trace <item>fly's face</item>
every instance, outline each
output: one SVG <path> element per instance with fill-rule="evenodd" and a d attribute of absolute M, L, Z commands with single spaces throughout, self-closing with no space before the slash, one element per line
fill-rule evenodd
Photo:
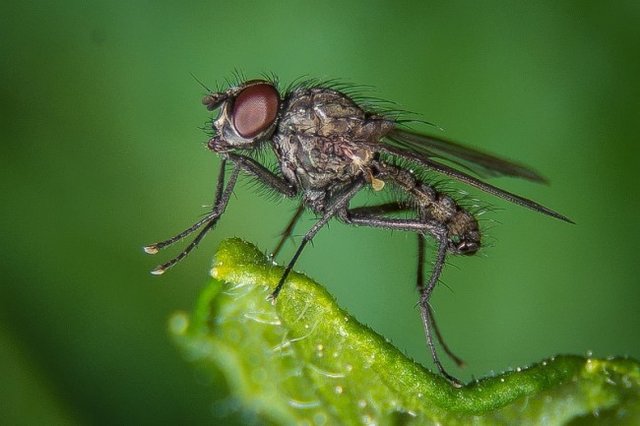
<path fill-rule="evenodd" d="M 281 101 L 278 91 L 272 82 L 261 80 L 252 80 L 243 83 L 239 86 L 231 88 L 224 92 L 215 93 L 205 96 L 202 102 L 210 110 L 221 109 L 218 117 L 213 123 L 213 128 L 216 134 L 208 143 L 208 147 L 213 151 L 220 153 L 237 149 L 250 149 L 256 147 L 260 142 L 270 139 L 276 129 Z"/>

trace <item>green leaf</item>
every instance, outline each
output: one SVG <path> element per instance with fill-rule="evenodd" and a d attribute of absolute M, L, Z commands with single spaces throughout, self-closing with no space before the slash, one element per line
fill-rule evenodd
<path fill-rule="evenodd" d="M 574 421 L 582 423 L 617 423 L 640 424 L 640 363 L 630 359 L 597 359 L 574 356 L 556 356 L 532 366 L 474 382 L 459 389 L 452 387 L 447 381 L 406 357 L 383 338 L 338 307 L 332 297 L 319 285 L 301 274 L 292 273 L 274 305 L 266 298 L 282 274 L 282 268 L 273 264 L 255 247 L 238 239 L 230 239 L 221 243 L 212 271 L 213 280 L 202 292 L 193 314 L 177 313 L 170 319 L 170 331 L 188 359 L 212 374 L 223 373 L 233 397 L 246 409 L 254 413 L 260 421 L 279 424 L 470 424 L 564 424 Z"/>

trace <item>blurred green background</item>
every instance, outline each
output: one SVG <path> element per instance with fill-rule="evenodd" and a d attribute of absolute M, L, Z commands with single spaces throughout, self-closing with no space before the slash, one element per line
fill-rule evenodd
<path fill-rule="evenodd" d="M 148 257 L 141 246 L 170 236 L 192 223 L 212 200 L 218 159 L 203 147 L 207 135 L 199 128 L 210 116 L 199 103 L 203 91 L 189 73 L 213 87 L 238 69 L 251 78 L 273 70 L 284 83 L 303 75 L 342 79 L 376 87 L 375 95 L 395 102 L 446 129 L 445 136 L 530 164 L 552 180 L 550 188 L 508 179 L 493 179 L 492 183 L 532 198 L 576 220 L 575 227 L 473 191 L 497 210 L 482 217 L 490 245 L 477 257 L 451 259 L 433 301 L 441 327 L 452 347 L 469 363 L 467 369 L 450 371 L 467 380 L 526 364 L 557 353 L 640 356 L 639 220 L 640 148 L 640 7 L 638 1 L 494 2 L 348 2 L 134 1 L 125 2 L 83 1 L 5 3 L 0 12 L 1 241 L 0 334 L 0 422 L 5 423 L 200 423 L 241 419 L 228 402 L 222 380 L 206 381 L 182 359 L 167 337 L 165 320 L 175 309 L 189 309 L 207 278 L 211 257 L 220 240 L 237 235 L 269 251 L 295 207 L 293 200 L 275 203 L 248 185 L 240 185 L 220 225 L 190 258 L 160 279 L 148 271 L 175 252 Z M 424 344 L 414 288 L 415 241 L 414 235 L 350 228 L 334 222 L 306 250 L 296 267 L 325 285 L 343 307 L 425 365 L 432 366 Z M 298 227 L 298 235 L 312 223 L 308 214 Z M 288 244 L 279 261 L 287 260 L 294 248 Z"/>

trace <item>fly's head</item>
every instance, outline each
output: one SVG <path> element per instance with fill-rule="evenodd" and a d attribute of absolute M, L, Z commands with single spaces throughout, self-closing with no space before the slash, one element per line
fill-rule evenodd
<path fill-rule="evenodd" d="M 277 125 L 281 100 L 279 94 L 273 82 L 262 80 L 251 80 L 222 92 L 212 93 L 203 98 L 202 103 L 211 111 L 220 109 L 219 117 L 212 123 L 216 135 L 208 141 L 208 148 L 215 152 L 221 153 L 238 149 L 251 149 L 272 137 Z"/>

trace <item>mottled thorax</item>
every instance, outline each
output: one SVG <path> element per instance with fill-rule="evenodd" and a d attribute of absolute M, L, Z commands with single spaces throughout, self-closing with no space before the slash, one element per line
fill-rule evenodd
<path fill-rule="evenodd" d="M 311 88 L 293 91 L 284 107 L 284 111 L 274 142 L 275 148 L 279 155 L 282 171 L 288 179 L 305 189 L 314 190 L 321 190 L 340 182 L 352 181 L 358 175 L 367 175 L 369 166 L 376 152 L 372 147 L 393 127 L 393 123 L 381 117 L 369 115 L 344 94 L 329 89 Z"/>

